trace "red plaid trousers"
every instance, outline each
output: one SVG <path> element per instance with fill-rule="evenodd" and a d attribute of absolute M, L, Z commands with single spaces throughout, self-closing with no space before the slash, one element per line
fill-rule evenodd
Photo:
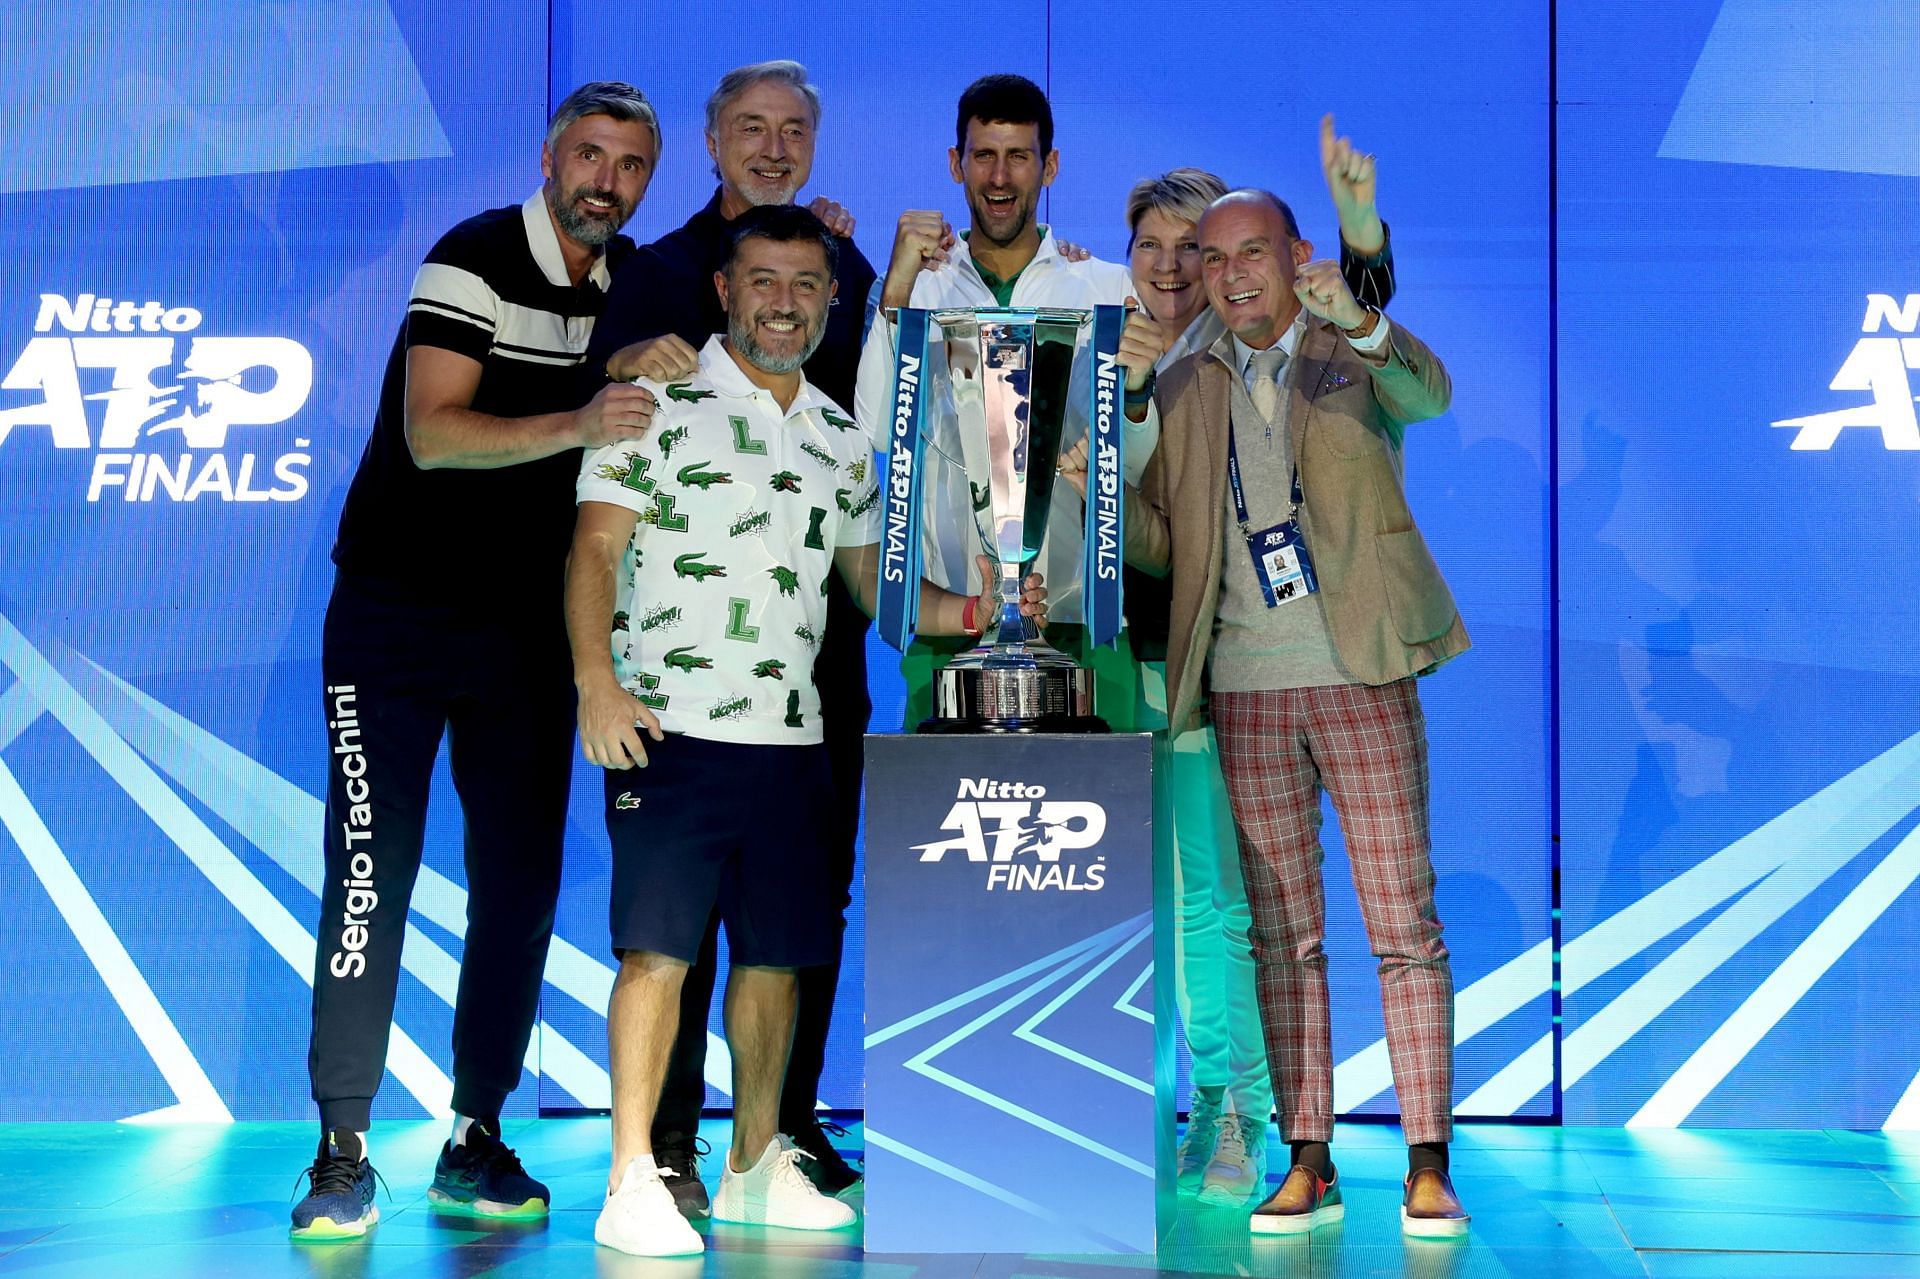
<path fill-rule="evenodd" d="M 1213 694 L 1211 705 L 1221 762 L 1238 831 L 1243 872 L 1253 916 L 1252 939 L 1264 1033 L 1285 1140 L 1330 1141 L 1333 1124 L 1333 1068 L 1325 950 L 1321 788 L 1331 797 L 1344 834 L 1365 927 L 1379 966 L 1387 1045 L 1407 1143 L 1450 1141 L 1454 991 L 1449 959 L 1435 905 L 1429 829 L 1429 786 L 1424 718 L 1412 678 L 1377 687 L 1354 685 Z"/>

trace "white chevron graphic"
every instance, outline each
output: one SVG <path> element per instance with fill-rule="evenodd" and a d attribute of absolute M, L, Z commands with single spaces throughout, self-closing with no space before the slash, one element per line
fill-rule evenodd
<path fill-rule="evenodd" d="M 1562 992 L 1568 997 L 1732 900 L 1725 910 L 1607 1004 L 1566 1031 L 1562 1045 L 1562 1088 L 1573 1086 L 1903 820 L 1920 810 L 1920 734 L 1915 734 L 1563 945 Z M 1542 942 L 1458 994 L 1455 1042 L 1465 1042 L 1548 992 L 1550 945 Z M 1510 1115 L 1552 1083 L 1552 1038 L 1543 1036 L 1459 1103 L 1458 1113 L 1479 1116 Z M 1849 946 L 1865 928 L 1910 886 L 1889 870 L 1870 874 L 1834 915 L 1841 921 L 1820 935 L 1807 963 L 1843 940 Z M 1392 1085 L 1384 1040 L 1377 1041 L 1336 1067 L 1336 1107 L 1349 1112 Z M 1741 1039 L 1730 1031 L 1686 1074 L 1683 1089 L 1715 1084 L 1738 1063 L 1725 1055 Z M 1705 1094 L 1681 1108 L 1678 1090 L 1656 1107 L 1644 1108 L 1633 1121 L 1642 1126 L 1677 1126 Z M 1903 1124 L 1920 1125 L 1920 1079 L 1894 1111 Z M 1775 984 L 1748 1015 L 1753 1025 L 1788 986 Z M 1739 1049 L 1743 1058 L 1758 1040 Z"/>
<path fill-rule="evenodd" d="M 1634 958 L 1685 933 L 1649 970 L 1567 1028 L 1561 1043 L 1562 1087 L 1577 1085 L 1816 893 L 1845 875 L 1853 885 L 1722 1023 L 1700 1029 L 1700 1043 L 1669 1078 L 1652 1080 L 1630 1127 L 1682 1125 L 1920 877 L 1920 829 L 1910 829 L 1863 874 L 1853 869 L 1864 853 L 1920 812 L 1920 733 L 1863 764 L 1564 944 L 1562 990 L 1569 998 Z M 0 661 L 17 679 L 0 694 L 0 753 L 46 716 L 71 736 L 303 980 L 310 983 L 314 938 L 181 797 L 188 795 L 315 896 L 324 873 L 319 851 L 323 802 L 92 661 L 56 646 L 44 654 L 0 616 Z M 132 1120 L 231 1120 L 228 1107 L 12 770 L 0 758 L 0 821 L 177 1100 Z M 1462 1043 L 1499 1026 L 1550 991 L 1551 947 L 1543 940 L 1459 992 L 1455 1036 Z M 1515 1113 L 1552 1083 L 1553 1039 L 1541 1036 L 1460 1102 L 1459 1113 L 1490 1117 Z M 610 1103 L 610 1080 L 593 1058 L 543 1020 L 525 1063 L 590 1108 Z M 545 978 L 557 991 L 602 1015 L 614 974 L 605 962 L 556 937 Z M 429 1113 L 445 1115 L 452 1084 L 432 1058 L 396 1023 L 388 1063 L 395 1078 Z M 1392 1086 L 1385 1042 L 1380 1039 L 1337 1065 L 1336 1106 L 1350 1112 Z M 403 962 L 410 973 L 449 1007 L 457 989 L 458 961 L 410 920 Z M 457 938 L 464 934 L 466 892 L 459 884 L 423 866 L 411 906 L 418 916 Z M 1888 1129 L 1920 1129 L 1919 1072 L 1884 1119 Z M 726 1092 L 731 1070 L 724 1042 L 709 1036 L 708 1081 Z M 1015 1032 L 1044 1048 L 1076 1057 L 1040 1033 L 1044 1007 Z M 1149 1016 L 1129 1006 L 1138 978 L 1114 1006 L 1131 1017 Z M 1101 969 L 1123 960 L 1124 945 L 1110 954 Z"/>

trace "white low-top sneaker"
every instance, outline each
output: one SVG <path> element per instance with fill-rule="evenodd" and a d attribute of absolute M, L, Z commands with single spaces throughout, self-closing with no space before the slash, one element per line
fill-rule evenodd
<path fill-rule="evenodd" d="M 775 1135 L 752 1167 L 740 1173 L 733 1170 L 730 1156 L 723 1162 L 723 1172 L 712 1202 L 712 1217 L 717 1220 L 809 1230 L 830 1230 L 853 1224 L 857 1214 L 850 1205 L 822 1194 L 802 1168 L 801 1161 L 810 1158 L 784 1135 Z"/>
<path fill-rule="evenodd" d="M 1214 1151 L 1205 1171 L 1200 1198 L 1205 1203 L 1239 1207 L 1265 1192 L 1267 1124 L 1264 1119 L 1225 1113 L 1217 1117 Z"/>
<path fill-rule="evenodd" d="M 645 1256 L 675 1256 L 701 1253 L 706 1249 L 703 1238 L 684 1218 L 649 1154 L 631 1158 L 616 1189 L 608 1195 L 596 1222 L 594 1236 L 598 1243 L 632 1255 Z"/>
<path fill-rule="evenodd" d="M 1221 1112 L 1220 1101 L 1196 1089 L 1190 1096 L 1187 1130 L 1177 1150 L 1177 1182 L 1181 1190 L 1196 1191 L 1200 1188 L 1207 1166 L 1212 1159 L 1217 1135 L 1216 1122 Z"/>

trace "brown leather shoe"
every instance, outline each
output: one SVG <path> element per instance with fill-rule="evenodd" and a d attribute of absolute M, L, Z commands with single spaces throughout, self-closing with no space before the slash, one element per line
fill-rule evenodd
<path fill-rule="evenodd" d="M 1406 1181 L 1401 1215 L 1404 1233 L 1418 1237 L 1447 1238 L 1463 1236 L 1468 1233 L 1470 1217 L 1464 1209 L 1445 1172 L 1432 1168 L 1423 1168 L 1411 1174 Z"/>
<path fill-rule="evenodd" d="M 1324 1181 L 1309 1167 L 1295 1164 L 1277 1191 L 1254 1211 L 1249 1220 L 1250 1228 L 1254 1233 L 1290 1234 L 1307 1232 L 1320 1225 L 1344 1218 L 1344 1205 L 1337 1181 L 1337 1169 Z"/>

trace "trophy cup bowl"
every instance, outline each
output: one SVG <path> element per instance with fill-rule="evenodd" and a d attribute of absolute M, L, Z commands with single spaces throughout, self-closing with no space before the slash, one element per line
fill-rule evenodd
<path fill-rule="evenodd" d="M 935 311 L 929 319 L 929 387 L 938 389 L 929 413 L 928 448 L 965 474 L 979 545 L 992 558 L 996 579 L 986 584 L 990 600 L 997 584 L 998 602 L 977 646 L 934 673 L 934 715 L 919 725 L 919 732 L 1106 732 L 1108 726 L 1093 714 L 1094 673 L 1048 643 L 1033 619 L 1021 614 L 1022 585 L 1040 554 L 1048 530 L 1060 451 L 1087 431 L 1087 404 L 1073 389 L 1090 385 L 1092 311 L 1068 309 L 986 308 Z M 1057 594 L 1067 584 L 1048 583 Z"/>

